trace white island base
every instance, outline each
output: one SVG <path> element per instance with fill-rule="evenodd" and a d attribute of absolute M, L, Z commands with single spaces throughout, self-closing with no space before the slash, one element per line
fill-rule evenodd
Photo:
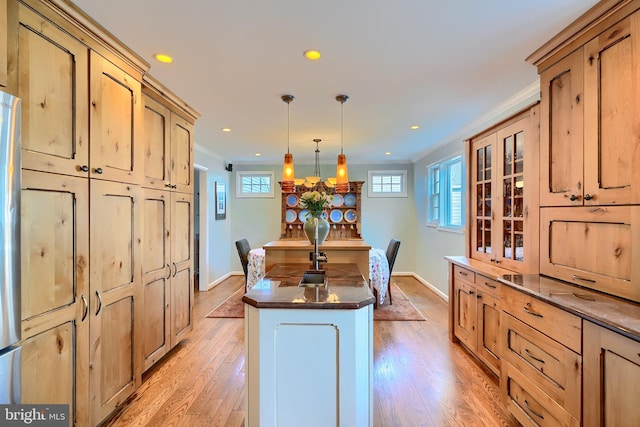
<path fill-rule="evenodd" d="M 245 303 L 246 387 L 246 427 L 307 427 L 350 426 L 357 427 L 372 426 L 373 304 L 356 309 L 325 309 L 257 308 Z"/>

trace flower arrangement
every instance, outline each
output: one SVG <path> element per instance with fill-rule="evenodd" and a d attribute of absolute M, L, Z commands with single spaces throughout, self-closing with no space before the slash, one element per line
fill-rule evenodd
<path fill-rule="evenodd" d="M 309 210 L 309 214 L 313 217 L 318 216 L 326 209 L 330 207 L 333 202 L 333 195 L 327 193 L 323 191 L 322 193 L 315 191 L 307 191 L 300 196 L 300 206 Z"/>

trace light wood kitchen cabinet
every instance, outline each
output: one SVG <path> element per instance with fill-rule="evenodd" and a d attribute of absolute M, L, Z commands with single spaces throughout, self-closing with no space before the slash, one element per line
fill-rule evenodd
<path fill-rule="evenodd" d="M 87 46 L 20 2 L 18 8 L 19 14 L 17 62 L 17 95 L 22 98 L 22 167 L 26 169 L 87 177 L 89 170 L 89 119 L 88 115 L 89 83 L 89 50 Z"/>
<path fill-rule="evenodd" d="M 8 13 L 7 0 L 0 0 L 0 40 L 4 40 L 4 42 L 0 44 L 0 86 L 7 86 L 8 80 L 8 76 L 7 67 L 8 63 L 7 59 L 8 57 L 7 50 L 8 22 L 7 17 Z"/>
<path fill-rule="evenodd" d="M 91 50 L 90 65 L 90 130 L 90 139 L 91 143 L 89 173 L 92 178 L 131 183 L 141 183 L 143 174 L 142 105 L 141 82 L 95 52 Z"/>
<path fill-rule="evenodd" d="M 581 418 L 582 322 L 580 318 L 559 308 L 507 286 L 503 286 L 501 291 L 502 311 L 502 335 L 503 341 L 501 386 L 502 398 L 510 412 L 525 426 L 579 426 Z"/>
<path fill-rule="evenodd" d="M 500 284 L 492 279 L 485 277 L 470 270 L 457 266 L 453 266 L 454 312 L 454 334 L 470 350 L 493 372 L 498 376 L 500 375 L 500 307 L 498 295 Z"/>
<path fill-rule="evenodd" d="M 629 427 L 640 425 L 640 408 L 638 404 L 638 397 L 640 393 L 640 342 L 629 338 L 590 322 L 584 322 L 584 394 L 583 411 L 584 426 Z"/>
<path fill-rule="evenodd" d="M 195 120 L 200 116 L 193 109 L 176 99 L 169 90 L 149 76 L 145 76 L 143 89 L 144 111 L 144 186 L 149 188 L 168 189 L 186 193 L 193 193 L 194 164 L 193 159 L 193 134 Z"/>
<path fill-rule="evenodd" d="M 140 386 L 143 363 L 142 356 L 142 323 L 135 320 L 142 318 L 141 272 L 142 226 L 142 193 L 139 187 L 128 184 L 97 180 L 90 180 L 90 223 L 90 275 L 91 291 L 89 301 L 90 333 L 90 385 L 91 425 L 96 425 L 129 397 Z"/>
<path fill-rule="evenodd" d="M 637 252 L 640 245 L 640 206 L 601 206 L 599 207 L 562 207 L 541 209 L 541 256 L 540 265 L 541 273 L 586 287 L 640 302 L 640 290 L 637 285 L 640 281 L 640 264 L 633 262 L 639 258 Z"/>
<path fill-rule="evenodd" d="M 87 425 L 89 410 L 89 224 L 88 220 L 89 190 L 87 180 L 75 177 L 23 170 L 22 175 L 21 211 L 22 351 L 22 404 L 69 404 L 70 425 Z M 43 387 L 42 384 L 55 384 L 55 387 Z"/>
<path fill-rule="evenodd" d="M 540 202 L 544 206 L 619 205 L 640 203 L 640 158 L 637 154 L 638 141 L 637 129 L 640 125 L 640 90 L 635 77 L 639 74 L 640 48 L 640 12 L 636 12 L 623 18 L 620 13 L 591 27 L 590 31 L 583 36 L 584 44 L 553 64 L 551 59 L 537 64 L 540 73 L 541 91 L 541 187 Z"/>
<path fill-rule="evenodd" d="M 152 189 L 146 189 L 144 201 L 143 285 L 144 289 L 144 370 L 148 369 L 180 341 L 193 325 L 192 311 L 193 307 L 193 244 L 192 229 L 193 195 Z"/>
<path fill-rule="evenodd" d="M 470 142 L 470 187 L 471 191 L 470 228 L 470 256 L 481 261 L 499 264 L 504 268 L 525 273 L 538 272 L 538 238 L 537 234 L 538 218 L 538 131 L 537 127 L 538 109 L 537 105 L 474 138 Z"/>

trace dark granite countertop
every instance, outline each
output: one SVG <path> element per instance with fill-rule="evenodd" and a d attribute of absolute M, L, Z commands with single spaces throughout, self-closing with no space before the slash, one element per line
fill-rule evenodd
<path fill-rule="evenodd" d="M 310 270 L 310 264 L 277 264 L 271 268 L 264 278 L 246 293 L 243 297 L 243 302 L 257 308 L 296 309 L 358 309 L 374 303 L 375 299 L 356 263 L 348 264 L 328 263 L 322 265 L 322 269 L 326 272 L 327 284 L 316 287 L 299 287 L 298 285 L 305 271 Z"/>
<path fill-rule="evenodd" d="M 589 289 L 548 277 L 536 274 L 509 274 L 498 278 L 500 282 L 558 307 L 635 340 L 640 342 L 640 304 Z"/>

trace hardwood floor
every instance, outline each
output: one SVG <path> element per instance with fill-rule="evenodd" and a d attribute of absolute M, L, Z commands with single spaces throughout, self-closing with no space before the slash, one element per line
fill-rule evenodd
<path fill-rule="evenodd" d="M 393 277 L 394 281 L 425 316 L 428 321 L 374 321 L 374 427 L 457 426 L 514 426 L 518 423 L 507 415 L 500 402 L 498 382 L 488 374 L 459 346 L 448 341 L 447 304 L 412 277 Z M 168 355 L 144 375 L 142 386 L 113 418 L 106 422 L 105 426 L 218 426 L 231 427 L 244 425 L 244 319 L 206 318 L 207 314 L 243 284 L 244 277 L 232 277 L 208 292 L 196 292 L 194 312 L 195 321 L 192 333 Z"/>

